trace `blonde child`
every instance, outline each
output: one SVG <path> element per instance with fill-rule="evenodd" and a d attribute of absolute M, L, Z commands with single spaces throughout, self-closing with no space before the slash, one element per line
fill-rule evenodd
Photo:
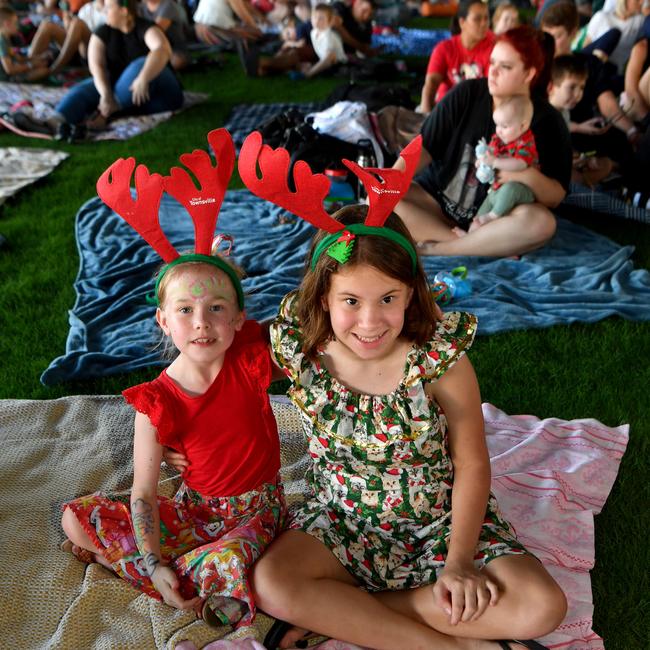
<path fill-rule="evenodd" d="M 354 163 L 343 161 L 365 184 L 370 205 L 345 207 L 332 218 L 322 207 L 328 184 L 299 162 L 294 169 L 296 193 L 287 191 L 288 154 L 262 146 L 260 134 L 251 134 L 244 143 L 239 158 L 239 175 L 253 193 L 281 206 L 322 229 L 315 235 L 299 290 L 286 296 L 270 331 L 273 356 L 290 381 L 289 395 L 302 414 L 312 464 L 307 474 L 310 496 L 293 514 L 289 530 L 281 534 L 254 567 L 253 578 L 257 604 L 279 620 L 265 642 L 266 648 L 288 647 L 307 630 L 378 650 L 410 649 L 497 648 L 497 644 L 483 639 L 528 638 L 551 632 L 564 618 L 566 600 L 560 589 L 538 561 L 521 546 L 490 494 L 490 470 L 477 379 L 466 355 L 476 331 L 476 318 L 456 311 L 438 319 L 412 237 L 392 210 L 407 190 L 420 156 L 421 136 L 401 152 L 405 170 L 361 169 Z M 531 642 L 502 642 L 501 648 L 542 647 Z"/>
<path fill-rule="evenodd" d="M 492 30 L 495 36 L 502 34 L 511 29 L 520 25 L 519 9 L 515 6 L 506 2 L 498 5 L 496 8 L 492 17 Z"/>
<path fill-rule="evenodd" d="M 306 77 L 310 78 L 338 64 L 347 62 L 347 56 L 344 50 L 342 38 L 334 28 L 335 18 L 334 10 L 331 5 L 323 4 L 318 4 L 313 8 L 311 17 L 312 27 L 310 35 L 312 46 L 318 58 L 318 62 L 312 65 L 305 65 L 303 71 Z"/>
<path fill-rule="evenodd" d="M 12 51 L 11 38 L 19 33 L 18 15 L 10 6 L 1 6 L 0 11 L 0 81 L 35 81 L 47 77 L 49 73 L 47 61 L 39 57 L 30 58 Z"/>
<path fill-rule="evenodd" d="M 493 170 L 521 171 L 531 166 L 538 166 L 538 156 L 534 136 L 530 128 L 533 115 L 533 105 L 529 97 L 522 95 L 515 95 L 501 103 L 493 112 L 493 120 L 495 124 L 495 132 L 486 151 L 477 161 L 478 165 L 485 165 Z M 534 193 L 526 184 L 514 181 L 501 184 L 497 175 L 495 175 L 487 196 L 479 208 L 469 227 L 470 232 L 490 221 L 510 213 L 515 206 L 526 203 L 533 203 L 536 199 Z M 466 234 L 461 229 L 457 229 L 459 236 Z"/>
<path fill-rule="evenodd" d="M 165 189 L 188 209 L 196 225 L 198 253 L 178 255 L 161 232 L 156 217 L 164 180 L 140 166 L 136 173 L 139 200 L 134 203 L 128 190 L 135 161 L 119 159 L 99 178 L 99 196 L 140 232 L 167 263 L 157 274 L 155 293 L 157 322 L 178 353 L 173 362 L 153 381 L 127 389 L 123 396 L 135 408 L 134 475 L 130 499 L 97 494 L 72 501 L 64 505 L 62 525 L 68 537 L 63 546 L 83 561 L 102 563 L 141 591 L 178 609 L 193 609 L 210 624 L 248 624 L 256 614 L 247 571 L 281 527 L 285 507 L 278 473 L 280 465 L 278 431 L 266 391 L 272 376 L 271 356 L 258 324 L 245 318 L 243 290 L 235 267 L 209 249 L 217 214 L 234 162 L 234 149 L 229 135 L 222 130 L 211 133 L 208 139 L 220 162 L 215 175 L 207 152 L 197 151 L 181 158 L 203 185 L 199 192 L 186 172 L 176 167 L 164 181 Z M 184 454 L 183 483 L 173 499 L 156 495 L 164 445 Z"/>

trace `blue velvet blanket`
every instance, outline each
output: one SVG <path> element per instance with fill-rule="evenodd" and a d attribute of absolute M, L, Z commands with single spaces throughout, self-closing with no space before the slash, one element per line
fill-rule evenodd
<path fill-rule="evenodd" d="M 560 219 L 557 234 L 548 246 L 517 261 L 486 258 L 423 258 L 429 277 L 462 264 L 467 266 L 474 293 L 452 303 L 452 307 L 475 313 L 479 318 L 479 331 L 482 335 L 509 330 L 544 327 L 580 321 L 592 322 L 614 315 L 633 320 L 650 320 L 650 272 L 632 269 L 632 247 L 623 247 L 579 225 Z M 81 265 L 75 284 L 77 299 L 69 314 L 70 330 L 64 355 L 55 359 L 40 379 L 47 386 L 61 381 L 103 376 L 162 363 L 158 350 L 152 350 L 159 337 L 154 318 L 154 308 L 145 302 L 145 295 L 153 289 L 152 277 L 160 259 L 130 226 L 103 204 L 97 197 L 81 207 L 76 219 L 76 235 Z M 281 298 L 298 284 L 313 228 L 298 218 L 280 223 L 280 210 L 244 191 L 229 191 L 224 201 L 217 230 L 235 236 L 234 259 L 248 272 L 244 283 L 249 317 L 266 320 L 274 316 Z M 161 224 L 170 241 L 180 250 L 193 247 L 193 226 L 185 210 L 171 198 L 164 194 L 160 212 Z"/>

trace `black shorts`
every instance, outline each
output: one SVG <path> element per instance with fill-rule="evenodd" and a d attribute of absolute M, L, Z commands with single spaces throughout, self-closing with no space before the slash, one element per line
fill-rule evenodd
<path fill-rule="evenodd" d="M 422 172 L 413 179 L 424 190 L 432 196 L 440 206 L 444 215 L 454 222 L 462 229 L 467 231 L 472 221 L 476 214 L 477 209 L 473 206 L 469 209 L 462 206 L 447 197 L 437 185 L 433 179 L 431 174 L 427 173 L 427 169 Z"/>

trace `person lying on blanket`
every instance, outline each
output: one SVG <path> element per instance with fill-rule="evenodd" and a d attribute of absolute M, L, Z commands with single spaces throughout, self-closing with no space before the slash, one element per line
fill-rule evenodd
<path fill-rule="evenodd" d="M 175 359 L 155 380 L 124 390 L 125 399 L 135 408 L 134 473 L 130 497 L 95 495 L 77 498 L 64 505 L 62 525 L 68 538 L 62 546 L 84 562 L 99 562 L 148 595 L 179 609 L 193 608 L 210 626 L 250 624 L 256 613 L 247 570 L 281 529 L 286 511 L 279 475 L 280 461 L 278 430 L 266 390 L 274 373 L 268 347 L 259 324 L 245 319 L 243 293 L 238 270 L 215 250 L 226 237 L 217 237 L 211 246 L 217 216 L 234 164 L 234 147 L 227 131 L 213 131 L 208 139 L 219 160 L 216 175 L 206 152 L 198 151 L 181 157 L 205 188 L 199 193 L 186 171 L 176 168 L 164 179 L 140 166 L 136 172 L 137 202 L 131 198 L 129 187 L 135 161 L 119 159 L 98 180 L 99 197 L 139 231 L 167 263 L 157 273 L 155 290 L 156 320 Z M 163 235 L 156 218 L 163 188 L 187 208 L 196 226 L 196 252 L 178 255 Z M 183 453 L 187 459 L 181 487 L 172 499 L 157 495 L 163 444 Z M 158 224 L 154 234 L 146 221 Z"/>
<path fill-rule="evenodd" d="M 284 370 L 290 382 L 289 394 L 302 414 L 312 464 L 306 476 L 311 495 L 294 512 L 288 527 L 253 566 L 252 578 L 258 607 L 279 619 L 263 643 L 269 649 L 303 643 L 305 629 L 365 647 L 387 650 L 423 648 L 543 648 L 535 641 L 486 641 L 544 635 L 555 629 L 565 617 L 567 599 L 540 562 L 521 545 L 490 493 L 490 470 L 478 384 L 466 353 L 476 333 L 476 318 L 468 313 L 437 313 L 412 237 L 393 209 L 409 186 L 420 156 L 420 135 L 401 152 L 403 170 L 365 169 L 350 161 L 343 162 L 363 182 L 370 204 L 344 207 L 332 217 L 322 207 L 329 185 L 299 162 L 294 169 L 296 193 L 287 190 L 288 153 L 263 146 L 260 133 L 253 133 L 244 141 L 239 158 L 239 173 L 248 189 L 317 226 L 300 289 L 285 297 L 270 330 L 274 362 Z"/>

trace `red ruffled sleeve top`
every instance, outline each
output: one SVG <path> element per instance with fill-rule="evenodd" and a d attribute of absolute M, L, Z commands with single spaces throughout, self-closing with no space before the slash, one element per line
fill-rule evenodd
<path fill-rule="evenodd" d="M 271 381 L 272 365 L 267 343 L 263 340 L 260 325 L 254 321 L 246 321 L 225 355 L 223 367 L 208 390 L 201 396 L 189 396 L 163 371 L 155 380 L 135 386 L 123 391 L 124 398 L 138 411 L 147 415 L 157 430 L 158 442 L 182 453 L 189 459 L 189 467 L 182 476 L 186 484 L 204 496 L 228 496 L 239 495 L 275 478 L 280 468 L 280 453 L 277 426 L 266 391 Z"/>

